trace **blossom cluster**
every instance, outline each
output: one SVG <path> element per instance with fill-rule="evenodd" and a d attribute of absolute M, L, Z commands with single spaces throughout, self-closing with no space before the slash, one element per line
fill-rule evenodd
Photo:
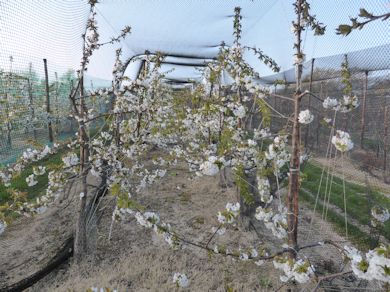
<path fill-rule="evenodd" d="M 386 283 L 390 283 L 390 246 L 385 246 L 383 245 L 373 250 L 369 250 L 363 257 L 362 253 L 355 248 L 346 246 L 344 248 L 346 255 L 351 261 L 351 265 L 353 273 L 358 277 L 362 279 L 371 280 L 378 280 Z"/>
<path fill-rule="evenodd" d="M 45 196 L 41 197 L 41 203 L 47 204 L 48 203 L 52 200 L 56 198 L 60 195 L 64 189 L 65 180 L 66 178 L 64 173 L 60 171 L 56 170 L 55 170 L 48 172 L 48 185 L 47 187 Z"/>
<path fill-rule="evenodd" d="M 172 230 L 171 225 L 167 223 L 160 223 L 160 217 L 156 213 L 147 211 L 147 212 L 142 213 L 138 211 L 134 215 L 138 223 L 142 226 L 146 228 L 152 228 L 155 233 L 163 238 L 165 242 L 169 244 L 169 246 L 175 249 L 178 248 L 179 242 L 176 236 Z M 120 212 L 125 213 L 123 212 L 130 213 L 135 213 L 131 210 L 121 210 Z"/>
<path fill-rule="evenodd" d="M 33 169 L 33 174 L 37 176 L 44 175 L 46 172 L 46 167 L 44 166 L 34 166 Z"/>
<path fill-rule="evenodd" d="M 260 198 L 263 203 L 268 204 L 272 202 L 273 198 L 273 197 L 270 192 L 271 187 L 270 184 L 269 179 L 266 177 L 257 176 L 257 186 Z"/>
<path fill-rule="evenodd" d="M 29 187 L 36 185 L 38 182 L 39 181 L 35 180 L 35 175 L 33 174 L 30 175 L 26 177 L 26 182 Z"/>
<path fill-rule="evenodd" d="M 38 182 L 35 178 L 37 177 L 35 176 L 40 176 L 45 174 L 46 172 L 46 167 L 42 166 L 37 166 L 39 167 L 34 166 L 33 169 L 33 174 L 30 175 L 26 177 L 26 182 L 29 187 L 36 185 Z"/>
<path fill-rule="evenodd" d="M 210 176 L 214 176 L 215 175 L 219 172 L 219 168 L 217 164 L 216 165 L 217 159 L 215 156 L 210 156 L 207 161 L 203 162 L 200 166 L 200 170 L 202 174 Z"/>
<path fill-rule="evenodd" d="M 299 118 L 298 116 L 299 123 L 304 124 L 310 124 L 314 119 L 314 117 L 308 109 L 306 110 L 304 110 L 299 113 Z"/>
<path fill-rule="evenodd" d="M 56 154 L 61 145 L 55 143 L 51 148 L 46 145 L 42 150 L 34 149 L 29 148 L 24 151 L 20 159 L 16 163 L 9 165 L 5 168 L 0 171 L 0 181 L 7 187 L 11 186 L 11 181 L 14 176 L 20 174 L 26 167 L 32 163 L 35 163 L 45 158 L 50 154 Z M 34 175 L 41 175 L 45 173 L 43 166 L 34 167 Z M 34 184 L 35 181 L 34 176 L 32 176 L 26 182 Z"/>
<path fill-rule="evenodd" d="M 241 118 L 241 119 L 245 117 L 246 113 L 245 107 L 243 105 L 239 105 L 241 106 L 238 106 L 233 109 L 233 113 L 236 117 Z"/>
<path fill-rule="evenodd" d="M 260 129 L 254 129 L 254 138 L 255 140 L 259 140 L 271 137 L 272 134 L 271 133 L 269 128 L 261 128 L 263 129 L 258 130 Z"/>
<path fill-rule="evenodd" d="M 299 283 L 306 283 L 310 280 L 313 275 L 315 270 L 313 266 L 309 262 L 302 259 L 293 260 L 285 256 L 276 257 L 273 263 L 275 268 L 282 271 L 284 273 L 280 277 L 281 282 L 295 281 Z"/>
<path fill-rule="evenodd" d="M 339 104 L 337 100 L 338 99 L 327 97 L 323 102 L 323 107 L 326 109 L 331 109 L 336 110 Z"/>
<path fill-rule="evenodd" d="M 351 96 L 347 95 L 344 95 L 342 99 L 339 101 L 335 98 L 327 97 L 323 102 L 323 107 L 326 109 L 337 111 L 344 113 L 350 112 L 351 110 L 356 109 L 359 105 L 358 97 L 355 95 Z"/>
<path fill-rule="evenodd" d="M 40 214 L 46 211 L 50 204 L 63 192 L 65 183 L 65 176 L 63 172 L 57 170 L 53 170 L 48 173 L 48 183 L 45 194 L 40 196 L 36 198 L 34 202 L 24 202 L 22 206 L 19 211 L 21 213 L 35 213 Z"/>
<path fill-rule="evenodd" d="M 340 103 L 340 112 L 347 113 L 345 112 L 350 112 L 351 110 L 356 109 L 359 105 L 358 97 L 355 95 L 351 96 L 347 95 L 344 95 Z"/>
<path fill-rule="evenodd" d="M 218 212 L 217 219 L 218 217 L 218 222 L 222 224 L 230 224 L 234 223 L 235 220 L 239 214 L 240 210 L 240 205 L 237 201 L 237 203 L 227 203 L 226 205 L 226 209 L 223 211 Z"/>
<path fill-rule="evenodd" d="M 255 218 L 260 221 L 264 222 L 265 227 L 271 231 L 273 235 L 278 238 L 283 239 L 287 237 L 287 209 L 281 205 L 278 207 L 278 212 L 274 212 L 271 207 L 265 208 L 261 206 L 256 208 Z"/>
<path fill-rule="evenodd" d="M 286 164 L 290 159 L 290 155 L 286 147 L 287 145 L 287 136 L 276 136 L 273 141 L 268 147 L 267 151 L 265 152 L 265 156 L 266 160 L 272 161 L 273 167 L 273 168 L 275 175 L 279 175 L 280 171 L 281 168 L 286 165 Z"/>
<path fill-rule="evenodd" d="M 63 164 L 64 162 L 65 167 L 69 168 L 74 166 L 77 165 L 78 165 L 79 161 L 78 155 L 74 153 L 70 153 L 68 154 L 62 158 Z"/>
<path fill-rule="evenodd" d="M 341 152 L 346 152 L 352 149 L 354 145 L 348 133 L 340 130 L 337 130 L 335 136 L 333 136 L 331 141 L 332 143 L 336 148 L 338 150 Z"/>

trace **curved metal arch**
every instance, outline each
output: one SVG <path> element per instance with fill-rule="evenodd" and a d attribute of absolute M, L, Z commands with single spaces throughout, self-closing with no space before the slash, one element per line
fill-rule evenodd
<path fill-rule="evenodd" d="M 141 63 L 136 76 L 138 77 L 144 65 L 145 59 L 148 56 L 156 56 L 157 52 L 153 53 L 149 52 L 150 51 L 145 51 L 145 53 L 133 55 L 125 61 L 122 67 L 121 74 L 123 76 L 129 65 L 135 59 L 140 57 Z M 162 52 L 158 52 L 166 57 L 171 57 L 180 59 L 185 59 L 204 60 L 205 62 L 210 61 L 216 60 L 216 57 L 209 57 L 198 55 L 175 54 L 166 53 Z M 179 66 L 202 67 L 206 66 L 205 65 L 204 63 L 192 63 L 176 61 L 177 62 L 171 61 L 163 61 L 162 64 L 166 64 Z"/>

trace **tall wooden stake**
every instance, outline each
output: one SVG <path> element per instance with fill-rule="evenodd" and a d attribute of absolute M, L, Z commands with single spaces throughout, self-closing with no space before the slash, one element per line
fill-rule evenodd
<path fill-rule="evenodd" d="M 7 84 L 5 94 L 6 103 L 5 109 L 6 109 L 7 129 L 7 139 L 8 145 L 11 149 L 12 147 L 12 139 L 11 134 L 12 128 L 10 110 L 10 90 L 12 83 L 11 79 L 12 77 L 12 69 L 13 57 L 11 56 L 9 57 L 10 63 L 10 67 L 8 76 L 7 80 Z"/>
<path fill-rule="evenodd" d="M 27 79 L 28 85 L 29 104 L 30 108 L 31 116 L 31 124 L 33 128 L 33 134 L 34 140 L 37 140 L 37 134 L 35 118 L 35 111 L 33 99 L 33 87 L 32 89 L 33 84 L 31 78 L 32 80 L 32 63 L 30 63 L 29 66 L 29 78 Z"/>
<path fill-rule="evenodd" d="M 55 131 L 56 139 L 58 139 L 59 131 L 59 107 L 58 100 L 59 90 L 58 75 L 56 71 L 55 73 L 55 109 L 55 116 L 56 114 L 55 121 Z"/>
<path fill-rule="evenodd" d="M 52 123 L 51 118 L 50 102 L 49 83 L 48 77 L 47 60 L 43 58 L 45 75 L 46 94 L 46 111 L 48 115 L 48 127 L 49 137 L 49 141 L 52 142 L 54 141 L 53 134 Z"/>

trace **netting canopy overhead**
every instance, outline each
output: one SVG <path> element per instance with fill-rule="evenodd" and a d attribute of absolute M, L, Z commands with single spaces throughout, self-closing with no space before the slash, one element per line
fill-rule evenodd
<path fill-rule="evenodd" d="M 244 38 L 251 29 L 255 28 L 259 21 L 264 17 L 277 1 L 273 0 L 255 1 L 228 1 L 224 0 L 202 1 L 197 0 L 183 1 L 162 1 L 154 0 L 150 1 L 135 0 L 131 1 L 102 1 L 97 7 L 98 15 L 97 22 L 103 25 L 102 38 L 117 34 L 126 25 L 131 25 L 132 33 L 122 45 L 124 59 L 142 54 L 147 50 L 152 53 L 161 52 L 169 56 L 161 69 L 166 72 L 174 67 L 175 69 L 172 73 L 168 74 L 168 78 L 182 81 L 189 78 L 194 79 L 199 78 L 200 72 L 194 68 L 197 64 L 201 65 L 206 61 L 216 57 L 222 42 L 229 46 L 232 42 L 234 8 L 240 6 L 244 12 L 243 14 Z M 134 78 L 140 64 L 136 62 L 131 64 L 127 72 L 129 76 Z M 110 54 L 113 58 L 112 48 L 106 48 L 96 54 L 95 58 L 100 60 L 102 55 Z M 90 69 L 100 71 L 101 64 L 93 63 Z M 112 59 L 110 59 L 111 64 L 106 64 L 112 66 Z"/>
<path fill-rule="evenodd" d="M 167 76 L 180 81 L 199 78 L 200 72 L 194 68 L 196 62 L 201 63 L 206 59 L 214 58 L 217 54 L 222 41 L 228 45 L 232 44 L 234 8 L 238 6 L 242 8 L 242 44 L 250 46 L 256 46 L 276 60 L 283 71 L 293 67 L 293 47 L 294 39 L 290 27 L 295 17 L 291 0 L 264 0 L 260 1 L 218 0 L 184 0 L 161 1 L 155 0 L 147 1 L 139 0 L 119 1 L 105 0 L 98 4 L 97 8 L 102 40 L 118 34 L 125 25 L 132 26 L 132 33 L 122 45 L 124 59 L 142 54 L 147 50 L 153 53 L 159 51 L 180 60 L 163 66 L 163 70 L 176 69 Z M 335 30 L 340 23 L 349 23 L 349 17 L 357 15 L 361 6 L 375 14 L 384 14 L 390 9 L 389 0 L 362 0 L 354 1 L 346 0 L 334 1 L 310 0 L 313 14 L 328 27 L 325 36 L 315 37 L 310 31 L 303 33 L 303 42 L 306 59 L 335 55 L 381 46 L 383 51 L 388 51 L 386 46 L 389 42 L 389 23 L 380 21 L 368 25 L 361 31 L 355 32 L 347 37 L 336 35 Z M 111 77 L 110 69 L 114 61 L 114 50 L 107 47 L 96 53 L 94 59 L 100 62 L 91 62 L 90 70 L 93 74 L 107 79 Z M 248 52 L 245 57 L 252 66 L 264 77 L 273 73 Z M 136 62 L 128 67 L 127 74 L 134 79 L 140 65 Z M 376 68 L 375 62 L 382 63 L 386 56 L 379 60 L 372 59 L 370 66 Z M 194 66 L 178 64 L 186 61 Z"/>
<path fill-rule="evenodd" d="M 85 24 L 88 17 L 88 8 L 87 1 L 74 0 L 60 1 L 45 1 L 5 0 L 0 2 L 0 70 L 16 73 L 27 71 L 30 64 L 35 72 L 42 77 L 43 73 L 43 64 L 42 59 L 47 59 L 49 66 L 49 76 L 54 78 L 54 70 L 60 74 L 64 72 L 68 69 L 75 69 L 79 64 L 81 57 L 82 40 L 81 35 L 85 29 Z"/>
<path fill-rule="evenodd" d="M 153 0 L 100 0 L 97 6 L 97 19 L 102 43 L 117 35 L 126 24 L 132 27 L 132 34 L 120 45 L 123 50 L 123 60 L 141 54 L 147 50 L 153 53 L 159 51 L 171 56 L 162 70 L 176 69 L 167 76 L 173 80 L 182 81 L 199 78 L 201 72 L 193 67 L 213 58 L 217 55 L 221 41 L 231 46 L 233 39 L 233 26 L 234 8 L 238 6 L 242 8 L 242 44 L 249 46 L 256 46 L 278 62 L 283 72 L 292 67 L 294 38 L 290 30 L 291 24 L 295 17 L 292 4 L 294 0 L 171 0 L 167 1 Z M 88 0 L 49 0 L 43 1 L 27 0 L 0 0 L 0 66 L 2 70 L 9 71 L 12 64 L 12 70 L 26 70 L 31 62 L 40 75 L 43 73 L 42 58 L 48 59 L 49 76 L 53 70 L 59 73 L 69 68 L 78 69 L 81 57 L 82 43 L 81 35 L 84 31 L 88 13 Z M 342 0 L 334 1 L 310 0 L 312 13 L 328 27 L 325 36 L 316 37 L 310 32 L 303 33 L 303 42 L 306 59 L 337 55 L 377 47 L 381 51 L 365 51 L 364 60 L 368 55 L 381 54 L 381 59 L 370 58 L 370 68 L 388 67 L 385 62 L 390 59 L 386 54 L 390 38 L 389 21 L 377 21 L 368 25 L 361 31 L 354 32 L 347 37 L 336 35 L 335 30 L 340 23 L 349 23 L 349 18 L 357 15 L 361 6 L 375 14 L 383 14 L 390 10 L 389 0 Z M 91 61 L 88 74 L 110 81 L 115 57 L 115 47 L 107 46 L 97 51 Z M 245 57 L 252 66 L 263 76 L 272 75 L 271 71 L 248 52 Z M 128 75 L 134 78 L 140 64 L 136 62 L 128 68 Z"/>

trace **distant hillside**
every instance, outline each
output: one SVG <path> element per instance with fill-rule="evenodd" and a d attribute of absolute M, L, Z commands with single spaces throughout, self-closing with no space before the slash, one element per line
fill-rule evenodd
<path fill-rule="evenodd" d="M 85 89 L 90 90 L 93 85 L 93 89 L 101 88 L 106 87 L 110 87 L 112 83 L 112 81 L 110 80 L 103 79 L 87 75 L 85 75 L 84 79 L 84 83 Z M 92 84 L 91 82 L 92 80 Z"/>

